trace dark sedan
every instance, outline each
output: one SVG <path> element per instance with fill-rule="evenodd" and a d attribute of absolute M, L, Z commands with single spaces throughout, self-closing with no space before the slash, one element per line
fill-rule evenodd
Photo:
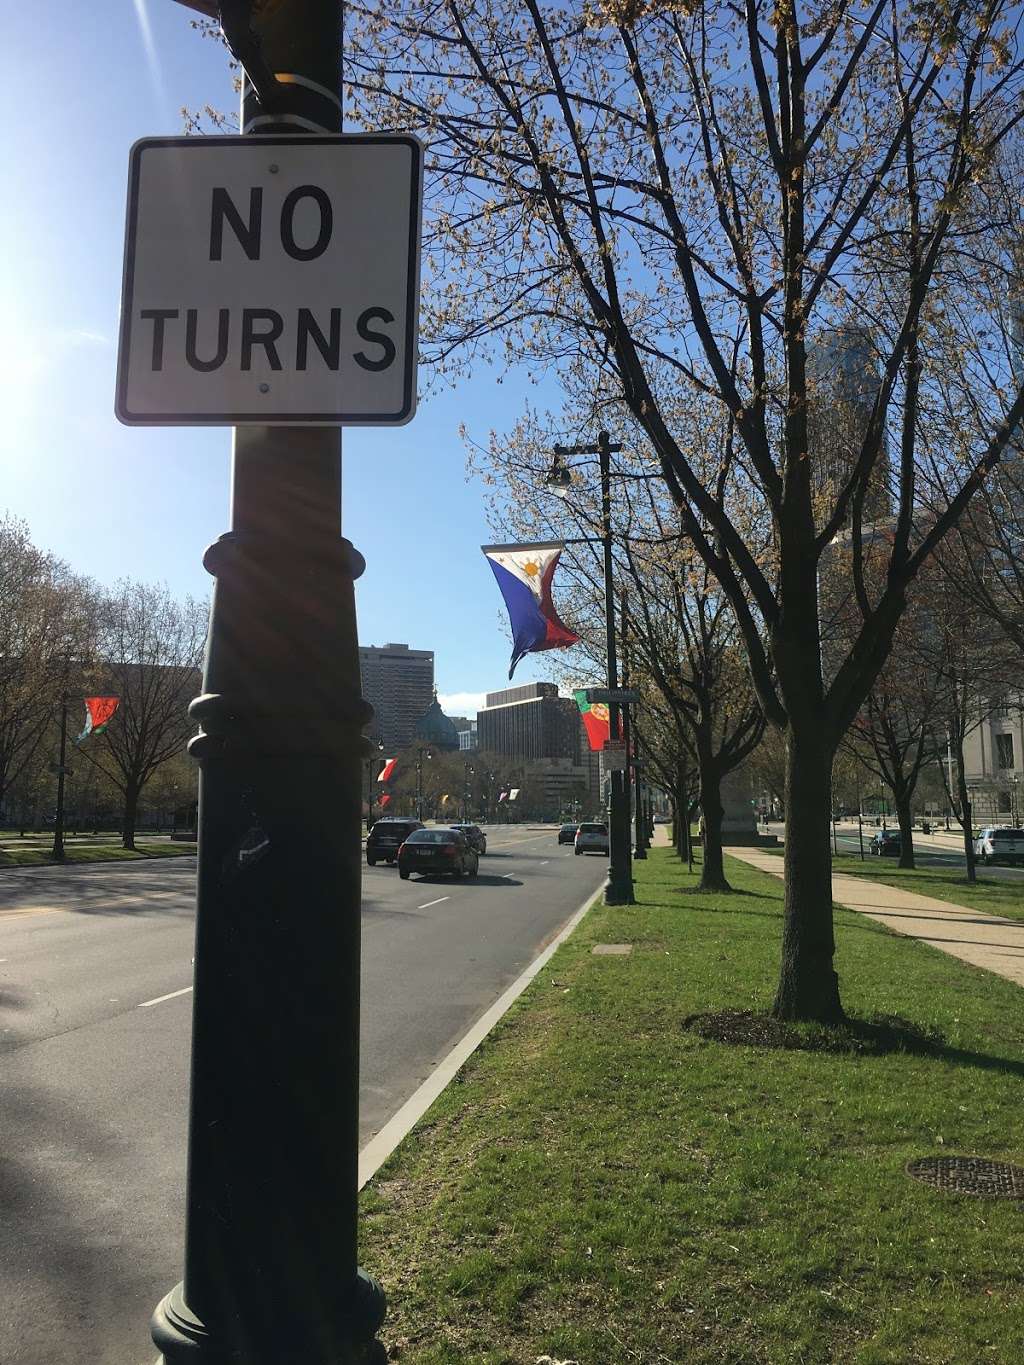
<path fill-rule="evenodd" d="M 485 855 L 487 851 L 487 845 L 486 834 L 478 825 L 467 822 L 459 822 L 452 825 L 451 828 L 464 835 L 472 847 L 481 855 Z"/>
<path fill-rule="evenodd" d="M 901 836 L 899 831 L 888 830 L 876 833 L 871 840 L 869 846 L 872 854 L 880 856 L 893 855 L 898 856 L 901 852 Z"/>
<path fill-rule="evenodd" d="M 459 877 L 476 875 L 478 871 L 479 855 L 463 834 L 451 829 L 423 828 L 411 833 L 399 849 L 397 859 L 400 878 L 407 879 L 413 871 L 430 874 L 447 873 Z"/>
<path fill-rule="evenodd" d="M 579 826 L 577 822 L 561 824 L 558 834 L 558 844 L 573 844 L 575 839 L 575 835 Z"/>

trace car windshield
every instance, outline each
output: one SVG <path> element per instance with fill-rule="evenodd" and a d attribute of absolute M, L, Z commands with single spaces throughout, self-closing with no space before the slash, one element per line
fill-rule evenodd
<path fill-rule="evenodd" d="M 379 822 L 375 824 L 371 833 L 383 835 L 399 836 L 403 836 L 417 827 L 408 823 L 397 822 Z"/>
<path fill-rule="evenodd" d="M 561 826 L 561 829 L 564 831 L 574 830 L 578 827 L 573 823 L 566 823 Z"/>
<path fill-rule="evenodd" d="M 598 823 L 584 823 L 579 826 L 579 833 L 606 833 L 606 825 Z"/>
<path fill-rule="evenodd" d="M 455 830 L 435 830 L 421 829 L 413 832 L 406 842 L 413 843 L 443 844 L 455 842 L 460 837 Z"/>

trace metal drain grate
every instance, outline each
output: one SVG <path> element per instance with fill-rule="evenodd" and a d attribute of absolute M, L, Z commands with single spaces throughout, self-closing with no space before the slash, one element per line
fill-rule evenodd
<path fill-rule="evenodd" d="M 908 1175 L 943 1192 L 983 1197 L 1024 1199 L 1024 1167 L 977 1157 L 924 1157 L 910 1162 L 905 1166 Z"/>

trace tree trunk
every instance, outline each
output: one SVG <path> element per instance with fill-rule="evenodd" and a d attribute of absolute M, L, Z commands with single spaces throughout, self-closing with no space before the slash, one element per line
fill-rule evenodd
<path fill-rule="evenodd" d="M 797 736 L 791 724 L 787 732 L 785 805 L 786 809 L 784 919 L 780 979 L 772 1011 L 777 1019 L 840 1022 L 845 1018 L 840 999 L 838 977 L 833 967 L 834 951 L 829 818 L 830 814 L 832 755 L 814 724 Z"/>
<path fill-rule="evenodd" d="M 963 746 L 963 736 L 958 727 L 956 731 L 956 741 L 955 745 L 957 788 L 960 818 L 963 833 L 966 865 L 966 878 L 969 883 L 976 882 L 976 863 L 973 838 L 973 812 L 967 785 Z"/>
<path fill-rule="evenodd" d="M 122 845 L 125 850 L 135 850 L 135 830 L 140 787 L 132 782 L 126 786 L 122 822 Z"/>
<path fill-rule="evenodd" d="M 689 860 L 689 794 L 688 790 L 689 780 L 687 763 L 681 761 L 676 764 L 675 782 L 672 794 L 674 809 L 673 835 L 677 854 L 681 860 Z"/>
<path fill-rule="evenodd" d="M 700 797 L 703 822 L 703 843 L 702 874 L 698 889 L 713 891 L 727 891 L 731 889 L 725 877 L 722 844 L 722 826 L 724 814 L 720 793 L 720 776 L 714 765 L 701 761 L 700 772 Z"/>
<path fill-rule="evenodd" d="M 909 793 L 902 791 L 895 791 L 895 798 L 897 818 L 901 837 L 901 846 L 898 866 L 901 868 L 914 869 L 915 865 L 912 824 L 911 801 Z"/>

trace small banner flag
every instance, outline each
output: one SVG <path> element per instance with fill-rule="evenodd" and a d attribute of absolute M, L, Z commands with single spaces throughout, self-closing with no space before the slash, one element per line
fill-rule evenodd
<path fill-rule="evenodd" d="M 382 808 L 387 806 L 392 801 L 392 795 L 389 793 L 383 793 L 379 799 L 378 803 Z"/>
<path fill-rule="evenodd" d="M 575 645 L 580 639 L 560 621 L 552 602 L 551 584 L 564 544 L 556 543 L 487 546 L 481 547 L 490 564 L 508 610 L 513 636 L 513 649 L 509 671 L 509 680 L 522 657 L 529 653 Z"/>
<path fill-rule="evenodd" d="M 513 801 L 517 799 L 520 789 L 511 789 L 508 794 L 509 801 Z"/>
<path fill-rule="evenodd" d="M 608 705 L 602 703 L 592 704 L 587 701 L 585 689 L 579 689 L 574 693 L 582 718 L 591 751 L 601 751 L 610 737 L 610 718 Z"/>
<path fill-rule="evenodd" d="M 506 800 L 508 793 L 504 791 L 499 794 L 498 801 L 499 803 Z"/>
<path fill-rule="evenodd" d="M 441 797 L 441 805 L 443 806 L 447 804 L 449 800 L 449 795 L 444 793 Z"/>
<path fill-rule="evenodd" d="M 100 696 L 84 698 L 87 713 L 84 729 L 76 738 L 75 743 L 80 744 L 88 737 L 102 732 L 107 728 L 119 705 L 119 698 L 110 696 Z"/>
<path fill-rule="evenodd" d="M 391 758 L 386 760 L 384 765 L 377 779 L 378 783 L 385 783 L 389 781 L 393 773 L 397 763 L 397 758 Z"/>

